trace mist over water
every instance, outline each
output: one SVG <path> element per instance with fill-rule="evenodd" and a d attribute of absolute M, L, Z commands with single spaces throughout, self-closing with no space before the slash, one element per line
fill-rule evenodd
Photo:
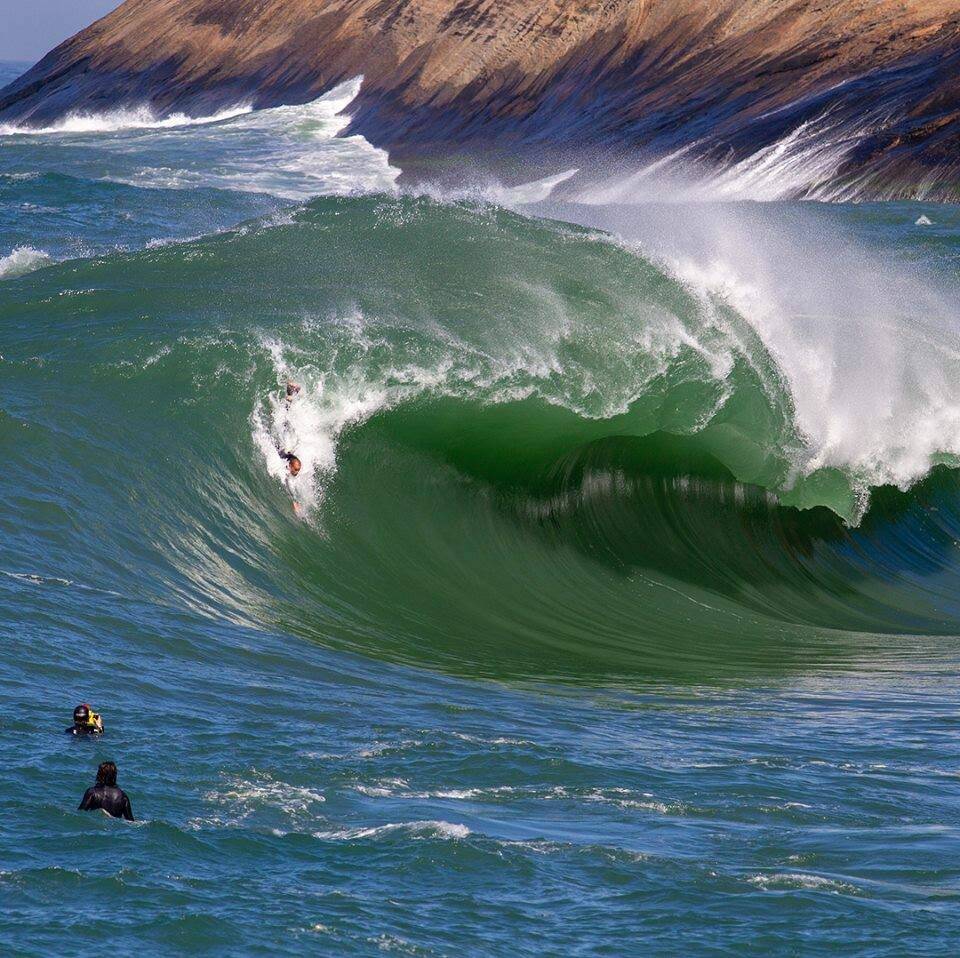
<path fill-rule="evenodd" d="M 652 198 L 649 174 L 587 175 L 587 164 L 532 170 L 525 182 L 404 183 L 387 155 L 358 137 L 339 138 L 358 79 L 307 105 L 198 118 L 156 116 L 144 110 L 70 118 L 46 131 L 3 130 L 0 143 L 0 535 L 0 682 L 10 719 L 1 750 L 9 808 L 0 825 L 1 942 L 15 953 L 50 953 L 111 940 L 122 950 L 360 954 L 624 953 L 723 950 L 749 954 L 895 954 L 900 940 L 925 953 L 948 953 L 955 934 L 958 808 L 956 748 L 960 416 L 956 210 L 927 204 L 800 203 L 787 198 L 823 190 L 838 131 L 809 127 L 753 163 L 707 179 L 677 164 Z M 139 820 L 133 827 L 73 811 L 99 760 L 115 759 Z M 104 741 L 68 743 L 60 733 L 77 701 L 89 701 L 106 716 Z M 304 462 L 296 480 L 286 475 L 285 450 Z M 302 390 L 285 404 L 289 378 Z"/>

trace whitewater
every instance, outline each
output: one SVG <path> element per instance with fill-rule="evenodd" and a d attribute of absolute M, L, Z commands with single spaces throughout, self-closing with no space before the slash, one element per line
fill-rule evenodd
<path fill-rule="evenodd" d="M 347 129 L 359 76 L 310 103 L 259 110 L 238 102 L 210 116 L 160 115 L 147 107 L 71 115 L 46 128 L 0 127 L 0 686 L 8 712 L 0 775 L 9 798 L 0 826 L 0 947 L 20 955 L 102 946 L 153 953 L 492 954 L 842 954 L 950 953 L 955 936 L 960 805 L 957 733 L 960 542 L 960 214 L 948 205 L 868 202 L 834 174 L 875 118 L 842 128 L 828 115 L 730 167 L 707 169 L 694 151 L 598 168 L 580 157 L 513 176 L 458 170 L 406 176 L 388 154 Z M 97 762 L 115 759 L 139 821 L 129 826 L 73 811 Z M 103 712 L 108 732 L 101 742 L 65 742 L 61 730 L 79 700 Z M 291 449 L 305 466 L 293 480 L 280 453 Z"/>

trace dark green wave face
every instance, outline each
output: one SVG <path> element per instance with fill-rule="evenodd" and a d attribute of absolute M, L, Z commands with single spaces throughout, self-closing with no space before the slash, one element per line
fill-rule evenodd
<path fill-rule="evenodd" d="M 788 384 L 753 329 L 725 298 L 705 296 L 607 236 L 489 208 L 401 198 L 321 198 L 288 213 L 210 238 L 54 265 L 0 285 L 0 326 L 5 330 L 0 432 L 9 465 L 2 494 L 11 549 L 41 555 L 67 574 L 122 592 L 135 568 L 138 585 L 159 600 L 391 659 L 493 677 L 601 679 L 680 674 L 701 680 L 747 669 L 815 668 L 899 655 L 904 638 L 956 633 L 955 473 L 937 473 L 911 492 L 878 494 L 865 519 L 856 510 L 860 477 L 837 467 L 797 471 L 809 452 Z M 51 493 L 15 509 L 19 476 Z M 305 468 L 292 482 L 277 451 L 295 450 Z M 281 398 L 287 377 L 303 386 L 289 409 Z"/>

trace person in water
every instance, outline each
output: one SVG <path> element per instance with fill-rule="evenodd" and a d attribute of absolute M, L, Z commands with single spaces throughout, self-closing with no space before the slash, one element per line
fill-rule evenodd
<path fill-rule="evenodd" d="M 287 471 L 289 476 L 296 477 L 301 470 L 302 466 L 301 460 L 294 454 L 289 452 L 281 451 L 280 453 L 281 457 L 287 462 Z"/>
<path fill-rule="evenodd" d="M 299 515 L 301 507 L 296 498 L 296 493 L 290 481 L 298 476 L 302 468 L 302 462 L 295 454 L 287 451 L 278 445 L 278 454 L 286 461 L 288 478 L 286 484 L 288 489 L 294 497 L 293 506 L 294 512 Z M 285 388 L 284 408 L 289 411 L 301 391 L 301 385 L 288 378 Z M 284 435 L 289 439 L 290 427 L 289 419 L 284 422 Z"/>
<path fill-rule="evenodd" d="M 131 804 L 125 792 L 117 786 L 117 765 L 113 762 L 109 761 L 99 764 L 95 785 L 87 789 L 77 810 L 101 810 L 116 818 L 122 818 L 128 821 L 134 821 Z"/>
<path fill-rule="evenodd" d="M 97 713 L 92 711 L 87 703 L 82 703 L 73 710 L 73 725 L 65 729 L 66 733 L 74 735 L 96 735 L 103 734 L 104 728 L 102 717 Z"/>
<path fill-rule="evenodd" d="M 297 495 L 289 480 L 296 478 L 299 474 L 302 468 L 301 460 L 294 454 L 286 451 L 280 450 L 280 455 L 287 463 L 287 470 L 288 476 L 287 487 L 292 494 Z M 294 498 L 293 507 L 294 512 L 299 515 L 301 508 L 299 501 Z"/>

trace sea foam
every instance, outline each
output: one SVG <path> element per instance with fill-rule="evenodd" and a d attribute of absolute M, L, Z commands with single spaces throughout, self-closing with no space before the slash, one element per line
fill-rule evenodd
<path fill-rule="evenodd" d="M 252 107 L 248 105 L 239 105 L 208 116 L 192 117 L 181 112 L 160 116 L 150 105 L 131 106 L 100 112 L 71 112 L 58 121 L 47 126 L 32 126 L 24 124 L 0 124 L 0 136 L 30 136 L 60 134 L 111 133 L 132 130 L 167 129 L 208 124 L 230 119 L 251 112 Z"/>
<path fill-rule="evenodd" d="M 0 279 L 8 279 L 25 274 L 41 267 L 51 262 L 51 257 L 47 252 L 28 246 L 21 246 L 13 249 L 11 253 L 0 258 Z"/>

